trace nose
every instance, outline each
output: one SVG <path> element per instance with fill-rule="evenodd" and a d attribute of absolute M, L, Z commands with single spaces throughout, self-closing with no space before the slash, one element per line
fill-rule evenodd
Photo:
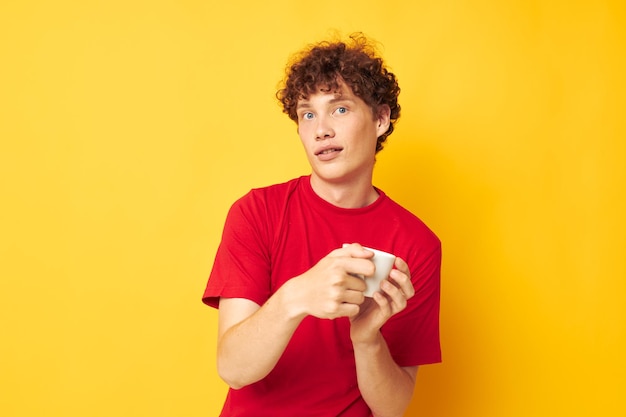
<path fill-rule="evenodd" d="M 318 116 L 317 119 L 317 123 L 315 131 L 315 140 L 323 140 L 334 137 L 334 131 L 332 127 L 332 124 L 328 117 Z"/>

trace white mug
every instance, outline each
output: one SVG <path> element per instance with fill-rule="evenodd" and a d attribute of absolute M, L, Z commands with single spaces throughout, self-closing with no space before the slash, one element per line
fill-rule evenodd
<path fill-rule="evenodd" d="M 374 293 L 380 289 L 380 284 L 384 279 L 388 278 L 396 259 L 395 255 L 382 251 L 367 247 L 363 248 L 374 253 L 374 257 L 369 259 L 375 264 L 375 271 L 373 275 L 369 276 L 363 276 L 359 274 L 353 274 L 364 280 L 367 286 L 364 295 L 368 297 L 372 297 Z M 343 244 L 344 248 L 347 244 Z"/>

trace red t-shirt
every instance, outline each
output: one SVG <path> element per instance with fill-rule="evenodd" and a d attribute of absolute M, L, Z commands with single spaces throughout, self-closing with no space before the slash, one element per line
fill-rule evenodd
<path fill-rule="evenodd" d="M 416 292 L 405 310 L 391 318 L 381 330 L 392 356 L 399 366 L 412 366 L 440 362 L 439 315 L 441 243 L 422 221 L 378 190 L 379 198 L 368 207 L 353 209 L 338 208 L 320 198 L 311 188 L 309 175 L 285 183 L 253 190 L 233 204 L 227 217 L 222 238 L 203 298 L 206 304 L 218 308 L 219 297 L 250 299 L 261 306 L 286 281 L 305 272 L 330 252 L 346 243 L 357 243 L 394 254 L 408 262 Z M 349 318 L 331 320 L 308 317 L 301 322 L 276 366 L 263 380 L 238 390 L 230 389 L 221 416 L 287 417 L 322 416 L 371 416 L 370 412 L 358 389 L 353 347 L 349 335 Z"/>

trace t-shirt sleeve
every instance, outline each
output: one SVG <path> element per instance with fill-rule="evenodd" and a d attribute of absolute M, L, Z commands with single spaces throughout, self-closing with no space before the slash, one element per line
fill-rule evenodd
<path fill-rule="evenodd" d="M 221 240 L 202 300 L 205 304 L 218 308 L 220 297 L 231 298 L 245 298 L 262 305 L 270 296 L 270 260 L 268 252 L 267 215 L 264 204 L 259 204 L 252 191 L 233 204 L 227 216 Z"/>
<path fill-rule="evenodd" d="M 408 260 L 411 271 L 411 277 L 415 290 L 415 296 L 408 301 L 407 308 L 391 319 L 383 327 L 381 331 L 389 347 L 391 355 L 399 366 L 414 366 L 441 362 L 441 355 L 439 325 L 440 297 L 441 245 L 437 238 L 434 246 L 429 247 L 428 252 L 416 257 L 413 265 Z"/>

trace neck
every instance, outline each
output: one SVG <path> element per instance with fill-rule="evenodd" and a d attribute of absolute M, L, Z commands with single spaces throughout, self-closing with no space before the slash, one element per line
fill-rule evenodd
<path fill-rule="evenodd" d="M 372 204 L 379 196 L 372 184 L 372 178 L 367 178 L 354 182 L 346 182 L 330 183 L 323 180 L 312 174 L 311 179 L 311 186 L 314 192 L 320 197 L 331 204 L 338 207 L 345 208 L 361 208 Z"/>

